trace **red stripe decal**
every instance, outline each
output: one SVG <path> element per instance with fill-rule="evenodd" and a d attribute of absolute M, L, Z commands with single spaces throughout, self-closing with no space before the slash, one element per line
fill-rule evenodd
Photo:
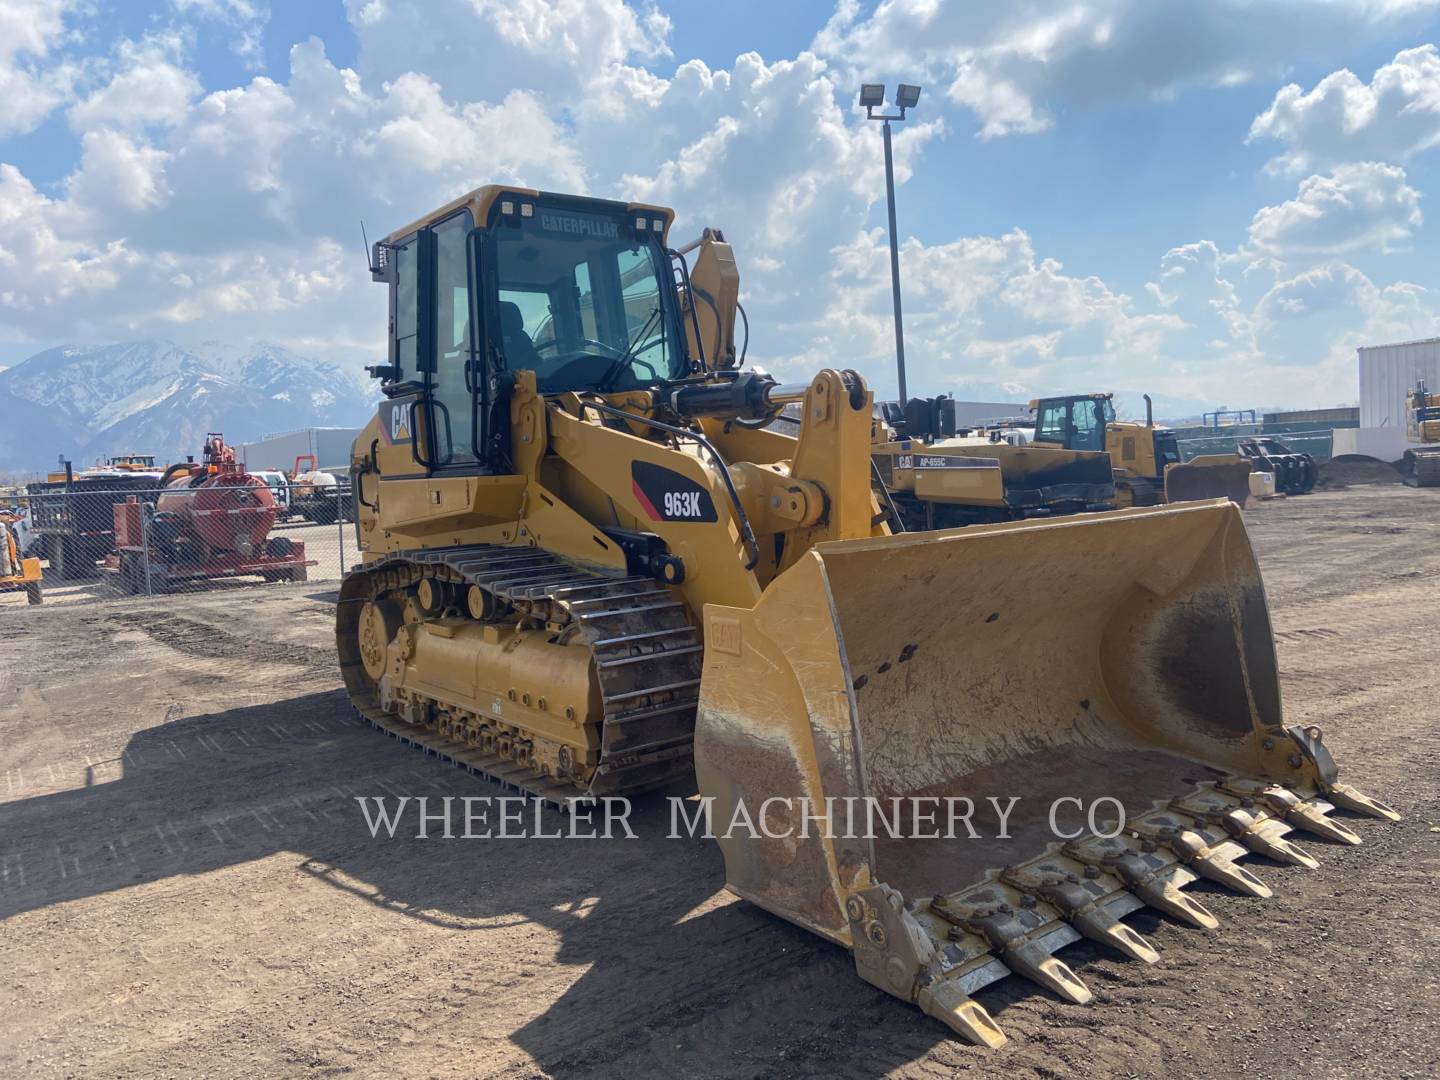
<path fill-rule="evenodd" d="M 648 514 L 652 520 L 657 521 L 663 520 L 661 516 L 639 485 L 638 482 L 632 479 L 632 491 L 638 501 Z"/>

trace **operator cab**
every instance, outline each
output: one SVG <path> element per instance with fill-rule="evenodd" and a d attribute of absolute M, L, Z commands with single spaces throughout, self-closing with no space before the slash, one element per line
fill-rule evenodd
<path fill-rule="evenodd" d="M 692 369 L 670 253 L 664 245 L 671 212 L 648 206 L 492 187 L 479 189 L 376 245 L 371 275 L 390 287 L 389 363 L 373 370 L 390 401 L 406 411 L 390 428 L 418 438 L 416 458 L 429 469 L 503 467 L 508 421 L 508 389 L 517 371 L 534 371 L 540 393 L 612 393 L 649 388 L 688 376 Z"/>
<path fill-rule="evenodd" d="M 1113 404 L 1108 395 L 1084 395 L 1070 397 L 1041 399 L 1036 403 L 1037 419 L 1033 441 L 1037 443 L 1058 445 L 1071 450 L 1105 452 L 1106 448 L 1106 427 L 1116 419 Z"/>

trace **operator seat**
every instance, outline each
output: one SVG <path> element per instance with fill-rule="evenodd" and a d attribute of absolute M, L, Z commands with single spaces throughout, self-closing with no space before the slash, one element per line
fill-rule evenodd
<path fill-rule="evenodd" d="M 498 307 L 503 348 L 510 371 L 527 370 L 539 370 L 541 358 L 532 340 L 524 328 L 523 316 L 519 307 L 514 302 L 500 301 Z"/>

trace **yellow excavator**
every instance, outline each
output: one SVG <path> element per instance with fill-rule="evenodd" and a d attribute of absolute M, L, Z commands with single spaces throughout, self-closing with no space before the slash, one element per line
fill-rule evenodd
<path fill-rule="evenodd" d="M 1157 954 L 1121 917 L 1146 905 L 1201 927 L 1216 921 L 1182 886 L 1201 877 L 1255 896 L 1269 890 L 1240 860 L 1251 853 L 1308 866 L 1316 861 L 1286 835 L 1294 828 L 1358 844 L 1333 807 L 1393 819 L 1395 813 L 1342 782 L 1318 729 L 1285 724 L 1264 589 L 1237 507 L 1224 500 L 892 535 L 871 480 L 872 396 L 860 375 L 836 365 L 795 386 L 739 368 L 733 333 L 739 272 L 721 233 L 672 250 L 670 209 L 495 186 L 474 190 L 376 244 L 371 273 L 389 289 L 389 359 L 374 368 L 385 397 L 355 445 L 352 468 L 363 560 L 342 582 L 336 628 L 342 676 L 354 705 L 373 725 L 437 756 L 550 801 L 633 794 L 694 775 L 735 893 L 852 951 L 859 975 L 982 1044 L 1005 1039 L 973 992 L 1014 972 L 1079 1002 L 1091 993 L 1054 952 L 1085 936 L 1147 963 Z M 899 805 L 948 808 L 915 830 L 847 821 Z M 801 407 L 794 437 L 767 427 L 788 403 Z"/>
<path fill-rule="evenodd" d="M 1407 438 L 1417 446 L 1405 450 L 1402 460 L 1403 481 L 1410 486 L 1423 487 L 1440 486 L 1440 394 L 1429 393 L 1424 379 L 1417 381 L 1416 388 L 1407 392 Z"/>
<path fill-rule="evenodd" d="M 1120 506 L 1145 506 L 1209 498 L 1226 497 L 1243 507 L 1250 493 L 1251 464 L 1237 453 L 1198 456 L 1183 464 L 1174 431 L 1154 425 L 1150 395 L 1145 395 L 1147 414 L 1145 424 L 1116 420 L 1112 394 L 1091 393 L 1031 400 L 1030 409 L 1036 413 L 1035 445 L 1108 452 L 1113 467 Z"/>

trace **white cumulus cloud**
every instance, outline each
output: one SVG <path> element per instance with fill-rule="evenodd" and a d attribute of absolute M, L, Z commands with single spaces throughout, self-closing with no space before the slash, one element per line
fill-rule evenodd
<path fill-rule="evenodd" d="M 640 11 L 623 0 L 425 0 L 345 0 L 347 14 L 361 47 L 358 69 L 366 80 L 386 81 L 411 72 L 424 73 L 451 99 L 497 100 L 520 88 L 571 101 L 616 76 L 641 74 L 640 62 L 668 55 L 669 18 L 652 7 Z"/>
<path fill-rule="evenodd" d="M 1323 78 L 1308 92 L 1293 82 L 1280 90 L 1267 109 L 1253 120 L 1248 141 L 1279 140 L 1288 148 L 1269 164 L 1272 171 L 1296 172 L 1357 160 L 1403 161 L 1440 143 L 1440 51 L 1432 43 L 1399 52 L 1394 59 L 1377 70 L 1368 84 L 1348 70 L 1339 70 Z"/>
<path fill-rule="evenodd" d="M 55 109 L 67 101 L 80 74 L 80 64 L 54 57 L 53 50 L 67 35 L 65 19 L 79 5 L 76 0 L 5 0 L 0 6 L 0 138 L 31 132 Z"/>
<path fill-rule="evenodd" d="M 180 61 L 181 41 L 173 36 L 148 38 L 139 42 L 121 41 L 117 49 L 116 70 L 107 83 L 95 90 L 70 109 L 69 116 L 72 127 L 81 132 L 103 128 L 131 130 L 157 125 L 174 126 L 186 117 L 191 102 L 200 92 L 200 81 Z"/>
<path fill-rule="evenodd" d="M 1419 192 L 1407 183 L 1404 169 L 1372 161 L 1338 166 L 1330 174 L 1310 176 L 1301 182 L 1295 199 L 1257 210 L 1249 229 L 1249 242 L 1261 252 L 1283 258 L 1333 255 L 1367 249 L 1385 251 L 1406 243 L 1422 223 Z"/>
<path fill-rule="evenodd" d="M 1060 5 L 1044 0 L 1012 0 L 1006 3 L 940 3 L 935 0 L 885 0 L 863 19 L 857 0 L 839 0 L 835 15 L 815 40 L 815 50 L 848 69 L 851 83 L 877 75 L 928 80 L 953 101 L 975 112 L 985 137 L 1042 131 L 1054 124 L 1055 110 L 1081 108 L 1113 101 L 1166 99 L 1190 87 L 1233 87 L 1263 74 L 1281 74 L 1297 56 L 1333 53 L 1361 39 L 1423 26 L 1440 5 L 1433 0 L 1337 0 L 1305 6 L 1262 0 L 1078 0 Z"/>
<path fill-rule="evenodd" d="M 108 211 L 145 211 L 161 206 L 170 193 L 164 182 L 163 169 L 167 154 L 125 134 L 108 130 L 86 132 L 83 137 L 80 168 L 67 179 L 66 189 L 68 198 L 76 212 L 103 214 Z"/>
<path fill-rule="evenodd" d="M 245 60 L 252 69 L 260 66 L 261 58 L 262 35 L 270 17 L 269 7 L 254 0 L 171 0 L 172 5 L 179 14 L 216 23 L 228 29 L 232 35 L 230 42 L 231 51 Z"/>

